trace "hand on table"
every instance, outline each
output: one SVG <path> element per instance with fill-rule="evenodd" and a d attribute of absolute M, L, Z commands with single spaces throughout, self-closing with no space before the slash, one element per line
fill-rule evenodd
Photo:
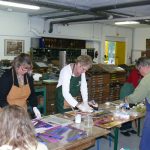
<path fill-rule="evenodd" d="M 93 109 L 87 104 L 89 103 L 83 102 L 85 103 L 81 103 L 78 107 L 82 112 L 93 112 Z"/>

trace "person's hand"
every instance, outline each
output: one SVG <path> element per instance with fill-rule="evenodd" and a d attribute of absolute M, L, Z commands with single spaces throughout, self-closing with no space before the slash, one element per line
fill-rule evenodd
<path fill-rule="evenodd" d="M 83 103 L 79 104 L 77 107 L 80 111 L 85 112 L 86 112 L 86 108 Z"/>
<path fill-rule="evenodd" d="M 128 103 L 128 98 L 126 97 L 125 96 L 124 101 L 127 105 L 129 102 Z"/>
<path fill-rule="evenodd" d="M 41 114 L 39 110 L 38 111 L 37 107 L 33 107 L 33 111 L 37 119 L 40 119 L 41 118 Z"/>
<path fill-rule="evenodd" d="M 92 107 L 99 109 L 98 108 L 98 104 L 99 103 L 95 102 L 95 100 L 92 100 L 88 102 L 89 106 Z"/>
<path fill-rule="evenodd" d="M 89 106 L 88 102 L 84 102 L 84 106 L 86 107 L 87 112 L 93 112 L 93 108 Z"/>
<path fill-rule="evenodd" d="M 89 103 L 80 103 L 82 104 L 78 105 L 78 109 L 79 109 L 83 112 L 93 112 L 93 109 L 87 104 Z"/>

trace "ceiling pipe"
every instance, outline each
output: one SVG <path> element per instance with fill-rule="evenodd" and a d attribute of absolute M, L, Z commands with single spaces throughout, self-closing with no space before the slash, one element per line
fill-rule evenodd
<path fill-rule="evenodd" d="M 52 33 L 53 31 L 53 23 L 51 21 L 49 24 L 49 33 Z"/>
<path fill-rule="evenodd" d="M 51 21 L 49 24 L 49 33 L 52 33 L 53 31 L 53 25 L 56 24 L 65 24 L 63 25 L 73 22 L 77 22 L 90 21 L 98 20 L 102 19 L 106 19 L 107 18 L 103 16 L 101 17 L 92 17 L 88 18 L 76 19 L 67 20 L 59 21 Z"/>
<path fill-rule="evenodd" d="M 100 24 L 102 22 L 103 23 L 105 23 L 112 22 L 110 23 L 115 22 L 119 21 L 117 22 L 122 21 L 138 21 L 143 20 L 150 19 L 150 16 L 147 16 L 143 17 L 133 17 L 121 18 L 117 18 L 111 19 L 107 20 L 109 19 L 99 20 Z"/>
<path fill-rule="evenodd" d="M 69 19 L 57 21 L 52 21 L 53 24 L 66 24 L 74 22 L 80 22 L 87 21 L 91 21 L 103 19 L 106 19 L 106 16 L 103 16 L 99 17 L 91 17 L 87 18 L 75 19 L 71 19 L 67 20 Z"/>
<path fill-rule="evenodd" d="M 60 18 L 64 18 L 69 17 L 82 15 L 83 14 L 71 13 L 73 14 L 60 15 L 52 16 L 48 17 L 44 17 L 45 20 L 52 19 Z"/>
<path fill-rule="evenodd" d="M 116 15 L 116 16 L 129 17 L 136 17 L 133 15 L 131 15 L 118 12 L 120 13 L 112 11 L 103 11 L 106 12 L 108 14 Z"/>
<path fill-rule="evenodd" d="M 89 10 L 93 12 L 102 11 L 116 9 L 124 8 L 129 7 L 139 6 L 146 5 L 150 5 L 150 0 L 143 0 L 141 1 L 131 2 L 125 3 L 121 3 L 113 5 L 102 6 L 93 8 L 92 8 Z"/>

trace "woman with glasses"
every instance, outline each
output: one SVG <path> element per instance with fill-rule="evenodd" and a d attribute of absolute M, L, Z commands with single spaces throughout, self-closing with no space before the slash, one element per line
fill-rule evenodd
<path fill-rule="evenodd" d="M 66 66 L 61 70 L 57 86 L 56 93 L 56 101 L 55 105 L 57 113 L 63 113 L 69 109 L 71 107 L 74 111 L 74 107 L 76 107 L 80 110 L 84 112 L 91 112 L 92 110 L 92 109 L 88 104 L 88 95 L 86 78 L 85 73 L 92 65 L 92 60 L 90 56 L 86 55 L 82 55 L 77 58 L 75 63 L 68 64 L 67 66 Z M 76 97 L 80 95 L 80 91 L 83 101 L 83 103 L 79 103 L 76 99 Z"/>
<path fill-rule="evenodd" d="M 4 73 L 0 79 L 0 108 L 2 109 L 4 106 L 9 105 L 14 105 L 14 104 L 22 107 L 27 110 L 27 103 L 32 107 L 36 117 L 40 118 L 42 116 L 36 107 L 37 105 L 37 99 L 35 94 L 34 89 L 32 74 L 32 63 L 31 59 L 29 55 L 24 53 L 21 53 L 21 54 L 14 58 L 11 69 L 8 70 Z"/>

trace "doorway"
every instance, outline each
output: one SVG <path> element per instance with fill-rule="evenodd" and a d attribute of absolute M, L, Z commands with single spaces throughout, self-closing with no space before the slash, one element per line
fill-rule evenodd
<path fill-rule="evenodd" d="M 104 62 L 108 64 L 114 64 L 116 65 L 125 64 L 125 55 L 126 43 L 123 41 L 110 41 L 106 40 L 105 43 L 104 59 Z"/>

